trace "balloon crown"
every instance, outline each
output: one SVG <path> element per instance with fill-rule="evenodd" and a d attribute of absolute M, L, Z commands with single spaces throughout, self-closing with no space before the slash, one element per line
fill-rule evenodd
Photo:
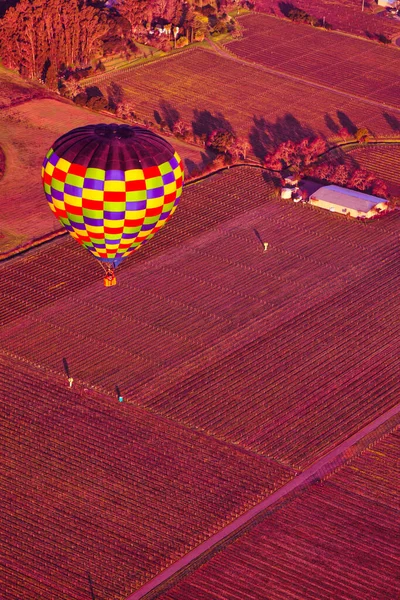
<path fill-rule="evenodd" d="M 128 138 L 133 136 L 135 132 L 135 128 L 122 124 L 100 124 L 94 127 L 94 134 L 107 138 L 111 138 L 115 137 L 119 139 Z"/>

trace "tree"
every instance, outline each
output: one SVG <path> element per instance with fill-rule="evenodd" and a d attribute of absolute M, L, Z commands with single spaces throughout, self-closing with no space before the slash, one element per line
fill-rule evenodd
<path fill-rule="evenodd" d="M 49 88 L 54 90 L 58 88 L 58 72 L 54 64 L 52 63 L 51 62 L 47 69 L 45 77 L 45 82 L 46 84 Z"/>
<path fill-rule="evenodd" d="M 208 136 L 206 140 L 206 147 L 218 154 L 231 154 L 232 149 L 236 143 L 236 137 L 231 131 L 222 129 L 216 129 L 211 132 Z"/>
<path fill-rule="evenodd" d="M 355 134 L 355 138 L 360 144 L 364 144 L 368 143 L 369 139 L 369 132 L 367 128 L 365 127 L 360 127 L 362 128 L 358 128 Z"/>
<path fill-rule="evenodd" d="M 9 8 L 0 22 L 0 51 L 5 66 L 18 70 L 24 77 L 32 79 L 41 79 L 45 66 L 48 61 L 58 73 L 62 66 L 75 68 L 79 66 L 86 66 L 101 46 L 102 40 L 108 30 L 108 25 L 105 13 L 87 3 L 87 0 L 21 0 L 14 8 Z"/>
<path fill-rule="evenodd" d="M 343 126 L 343 127 L 339 129 L 338 134 L 342 139 L 343 141 L 347 141 L 353 137 L 352 135 L 347 128 Z"/>

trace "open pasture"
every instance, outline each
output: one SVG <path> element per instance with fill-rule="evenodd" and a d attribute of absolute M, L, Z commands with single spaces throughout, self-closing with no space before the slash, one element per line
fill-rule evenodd
<path fill-rule="evenodd" d="M 362 12 L 362 2 L 359 0 L 317 0 L 296 0 L 294 6 L 304 10 L 312 16 L 322 21 L 325 16 L 325 21 L 336 29 L 363 37 L 368 37 L 368 34 L 384 34 L 390 37 L 400 33 L 400 22 L 386 15 L 384 10 L 380 15 L 376 14 L 379 9 L 375 4 L 374 0 L 365 0 L 365 10 Z M 267 12 L 282 17 L 287 8 L 291 3 L 285 3 L 280 0 L 256 0 L 256 9 L 261 12 Z M 373 8 L 373 12 L 369 9 L 368 5 Z M 287 6 L 284 9 L 282 13 L 281 8 Z M 304 24 L 299 27 L 307 27 Z"/>
<path fill-rule="evenodd" d="M 259 64 L 274 70 L 350 94 L 355 97 L 376 101 L 388 108 L 399 108 L 400 86 L 398 74 L 400 70 L 400 51 L 395 48 L 382 47 L 370 41 L 353 38 L 339 33 L 299 25 L 292 22 L 263 15 L 253 14 L 239 18 L 245 32 L 242 40 L 228 43 L 227 48 L 239 57 Z M 359 118 L 355 124 L 363 122 Z"/>
<path fill-rule="evenodd" d="M 2 554 L 0 581 L 3 600 L 64 598 L 70 600 L 90 599 L 91 585 L 96 598 L 125 600 L 127 596 L 170 564 L 294 476 L 293 472 L 277 464 L 186 429 L 133 406 L 119 403 L 103 396 L 68 387 L 65 379 L 4 356 L 0 356 L 1 440 L 2 470 L 1 474 L 2 506 L 0 525 Z"/>
<path fill-rule="evenodd" d="M 161 115 L 167 123 L 180 119 L 192 126 L 194 133 L 200 136 L 222 127 L 234 129 L 237 134 L 250 142 L 252 155 L 262 158 L 275 145 L 283 140 L 300 139 L 313 134 L 332 138 L 343 125 L 351 127 L 365 126 L 377 134 L 387 136 L 393 135 L 392 124 L 400 113 L 365 100 L 344 95 L 332 89 L 324 89 L 290 76 L 267 71 L 260 66 L 248 64 L 201 49 L 195 49 L 165 59 L 124 72 L 107 75 L 96 80 L 96 84 L 105 92 L 111 80 L 121 88 L 125 99 L 129 100 L 139 115 L 154 121 L 155 111 Z M 152 97 L 152 103 L 147 102 Z"/>
<path fill-rule="evenodd" d="M 4 176 L 0 181 L 0 254 L 39 237 L 60 229 L 60 225 L 48 207 L 41 181 L 41 167 L 45 155 L 55 140 L 68 130 L 89 124 L 103 122 L 108 123 L 115 122 L 115 118 L 80 108 L 68 101 L 47 98 L 30 100 L 25 98 L 23 103 L 0 110 L 0 144 L 6 156 L 6 170 Z M 171 140 L 184 162 L 187 174 L 193 166 L 201 164 L 202 160 L 200 149 L 175 140 Z M 4 79 L 0 78 L 0 88 Z"/>
<path fill-rule="evenodd" d="M 398 538 L 400 534 L 398 505 L 399 481 L 398 475 L 400 431 L 397 429 L 347 466 L 326 480 L 313 485 L 270 513 L 247 533 L 217 554 L 208 562 L 167 591 L 156 596 L 160 600 L 186 600 L 190 598 L 206 598 L 210 600 L 258 600 L 266 597 L 270 600 L 289 598 L 296 600 L 360 600 L 386 600 L 398 597 Z"/>
<path fill-rule="evenodd" d="M 1 348 L 60 373 L 62 356 L 68 357 L 76 379 L 112 393 L 117 382 L 127 399 L 176 422 L 301 470 L 397 402 L 400 389 L 395 365 L 400 338 L 398 314 L 398 213 L 369 223 L 356 222 L 315 208 L 275 200 L 270 186 L 259 170 L 240 166 L 187 188 L 175 217 L 153 243 L 130 258 L 120 272 L 116 288 L 105 290 L 100 279 L 94 284 L 95 268 L 91 257 L 65 239 L 1 267 L 1 291 L 10 321 L 0 336 Z M 271 244 L 264 254 L 258 236 Z"/>

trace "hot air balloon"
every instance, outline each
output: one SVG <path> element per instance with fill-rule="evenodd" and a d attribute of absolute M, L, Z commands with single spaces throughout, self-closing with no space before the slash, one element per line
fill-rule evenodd
<path fill-rule="evenodd" d="M 154 236 L 172 216 L 181 197 L 183 181 L 183 168 L 181 159 L 168 142 L 156 134 L 142 127 L 116 124 L 97 124 L 73 129 L 56 140 L 44 159 L 42 170 L 42 177 L 45 194 L 52 211 L 69 233 L 101 263 L 106 273 L 104 282 L 107 286 L 116 284 L 114 269 L 129 255 Z"/>

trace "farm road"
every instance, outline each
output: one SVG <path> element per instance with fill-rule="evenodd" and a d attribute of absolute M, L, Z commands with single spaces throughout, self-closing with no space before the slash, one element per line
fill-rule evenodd
<path fill-rule="evenodd" d="M 340 444 L 336 448 L 272 494 L 194 549 L 131 595 L 127 600 L 139 600 L 145 597 L 149 598 L 158 597 L 156 589 L 194 561 L 199 560 L 202 555 L 207 555 L 213 547 L 227 541 L 230 537 L 242 529 L 261 513 L 292 493 L 297 491 L 306 485 L 310 485 L 325 478 L 335 470 L 345 465 L 349 458 L 353 459 L 361 451 L 398 425 L 400 418 L 400 404 L 398 404 Z M 357 448 L 358 443 L 362 448 Z M 156 593 L 153 597 L 152 592 Z"/>
<path fill-rule="evenodd" d="M 258 70 L 292 81 L 296 81 L 300 83 L 305 84 L 317 89 L 322 89 L 326 91 L 331 91 L 337 94 L 352 100 L 356 99 L 366 104 L 381 108 L 386 107 L 392 110 L 400 113 L 400 108 L 394 104 L 391 104 L 379 101 L 371 100 L 356 94 L 345 92 L 333 86 L 329 86 L 325 84 L 320 84 L 308 79 L 285 73 L 282 71 L 253 62 L 239 57 L 231 51 L 225 48 L 220 46 L 213 41 L 209 40 L 210 44 L 216 53 L 225 58 L 227 58 L 239 64 L 246 65 Z"/>

